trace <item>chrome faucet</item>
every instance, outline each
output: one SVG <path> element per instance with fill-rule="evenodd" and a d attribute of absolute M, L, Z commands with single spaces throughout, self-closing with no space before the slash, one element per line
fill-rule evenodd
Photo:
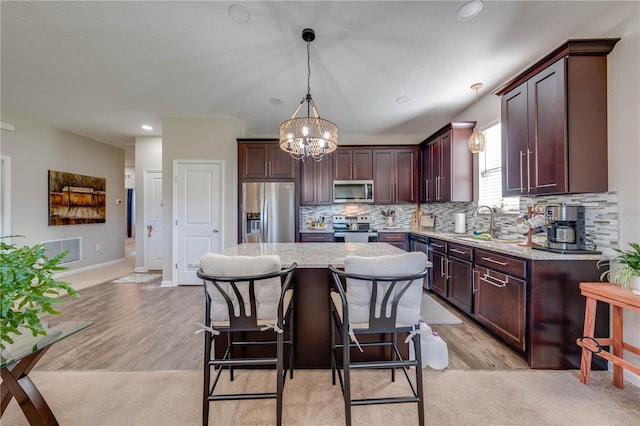
<path fill-rule="evenodd" d="M 480 209 L 484 208 L 488 209 L 490 213 L 490 217 L 489 234 L 492 238 L 496 238 L 495 232 L 496 234 L 496 230 L 494 220 L 494 212 L 492 208 L 486 205 L 478 205 L 471 215 L 475 220 L 477 223 L 478 214 Z"/>

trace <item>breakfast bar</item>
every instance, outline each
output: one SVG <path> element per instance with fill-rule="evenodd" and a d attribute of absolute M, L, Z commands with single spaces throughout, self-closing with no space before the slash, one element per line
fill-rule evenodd
<path fill-rule="evenodd" d="M 283 268 L 297 262 L 297 268 L 293 274 L 294 296 L 294 332 L 296 342 L 294 348 L 294 363 L 296 368 L 330 368 L 330 325 L 329 290 L 332 276 L 327 266 L 342 267 L 346 256 L 353 255 L 369 257 L 401 254 L 405 251 L 386 243 L 261 243 L 249 244 L 243 243 L 225 250 L 221 254 L 229 256 L 247 256 L 276 255 L 280 256 Z M 224 349 L 216 347 L 216 352 Z"/>

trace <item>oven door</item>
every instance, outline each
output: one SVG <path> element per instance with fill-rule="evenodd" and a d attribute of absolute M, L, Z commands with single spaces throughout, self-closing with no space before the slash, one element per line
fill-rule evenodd
<path fill-rule="evenodd" d="M 334 232 L 334 242 L 377 242 L 377 234 L 369 233 L 355 232 L 351 232 L 345 231 L 347 232 Z"/>

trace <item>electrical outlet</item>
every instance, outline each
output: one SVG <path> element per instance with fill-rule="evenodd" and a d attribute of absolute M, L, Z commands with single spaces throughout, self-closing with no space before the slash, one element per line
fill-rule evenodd
<path fill-rule="evenodd" d="M 101 249 L 101 244 L 96 244 L 96 248 L 95 249 L 96 251 L 100 251 Z"/>

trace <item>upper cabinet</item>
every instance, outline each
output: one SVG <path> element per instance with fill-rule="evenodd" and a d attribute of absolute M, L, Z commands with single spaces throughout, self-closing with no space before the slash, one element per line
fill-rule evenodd
<path fill-rule="evenodd" d="M 405 147 L 403 148 L 377 148 L 373 150 L 373 169 L 374 191 L 374 200 L 376 204 L 411 203 L 417 202 L 418 196 L 418 147 Z"/>
<path fill-rule="evenodd" d="M 239 179 L 264 180 L 294 180 L 296 177 L 296 161 L 287 153 L 281 150 L 277 140 L 253 139 L 238 139 L 238 153 L 239 175 Z"/>
<path fill-rule="evenodd" d="M 348 147 L 340 147 L 333 153 L 333 180 L 369 180 L 373 179 L 373 170 L 372 149 Z"/>
<path fill-rule="evenodd" d="M 591 40 L 570 40 L 497 91 L 497 95 L 501 96 L 503 196 L 596 192 L 608 191 L 607 150 L 607 72 L 606 57 L 619 39 L 595 39 Z"/>
<path fill-rule="evenodd" d="M 318 162 L 311 160 L 301 163 L 300 168 L 300 205 L 328 205 L 333 204 L 333 169 L 334 161 L 333 157 L 334 153 L 326 155 L 322 160 Z"/>
<path fill-rule="evenodd" d="M 420 144 L 420 168 L 421 172 L 419 186 L 420 202 L 471 202 L 473 197 L 473 173 L 472 154 L 467 147 L 468 139 L 474 128 L 476 122 L 451 122 L 432 135 Z"/>

